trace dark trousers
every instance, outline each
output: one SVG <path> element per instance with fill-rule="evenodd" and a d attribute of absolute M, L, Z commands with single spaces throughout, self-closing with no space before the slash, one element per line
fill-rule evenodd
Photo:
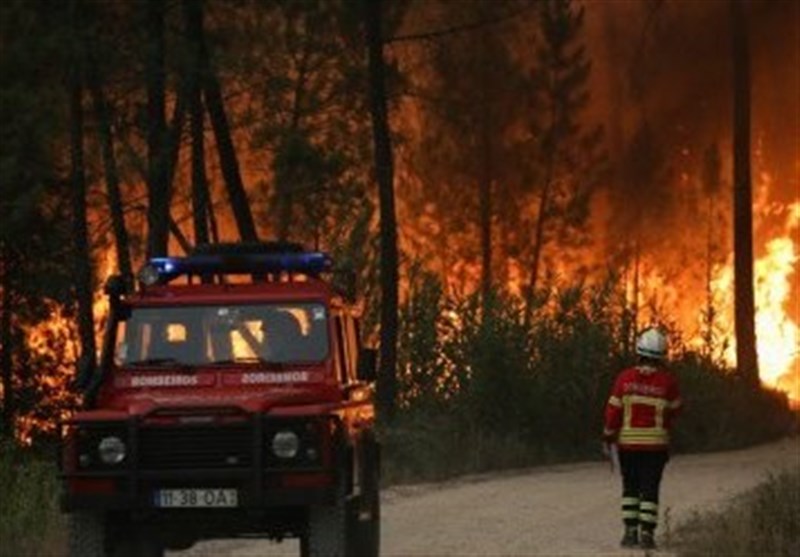
<path fill-rule="evenodd" d="M 668 453 L 664 451 L 633 451 L 619 450 L 619 458 L 623 481 L 623 491 L 622 506 L 623 520 L 626 526 L 640 526 L 644 529 L 652 531 L 656 528 L 658 517 L 658 505 L 660 485 L 664 468 L 668 459 Z"/>

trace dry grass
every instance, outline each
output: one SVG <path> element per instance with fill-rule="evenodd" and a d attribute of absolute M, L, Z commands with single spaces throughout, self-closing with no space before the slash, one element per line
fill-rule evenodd
<path fill-rule="evenodd" d="M 675 533 L 675 548 L 681 557 L 754 555 L 765 556 L 800 556 L 800 461 L 795 469 L 770 478 L 754 489 L 736 498 L 720 511 L 694 515 L 691 519 L 680 525 Z"/>
<path fill-rule="evenodd" d="M 24 453 L 8 444 L 0 444 L 0 541 L 0 557 L 53 556 L 61 554 L 65 541 L 64 520 L 58 509 L 58 484 L 54 467 L 52 463 L 35 455 Z"/>

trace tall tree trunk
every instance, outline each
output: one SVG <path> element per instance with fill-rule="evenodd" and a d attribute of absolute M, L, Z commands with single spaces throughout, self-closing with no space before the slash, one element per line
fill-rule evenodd
<path fill-rule="evenodd" d="M 525 299 L 524 321 L 526 326 L 530 323 L 538 279 L 541 256 L 543 250 L 545 223 L 546 223 L 552 177 L 552 159 L 548 158 L 546 165 L 544 182 L 539 200 L 538 211 L 533 241 L 529 282 L 527 287 Z"/>
<path fill-rule="evenodd" d="M 117 257 L 117 264 L 119 271 L 126 282 L 132 283 L 133 277 L 130 255 L 129 239 L 125 223 L 122 199 L 120 190 L 118 169 L 114 150 L 110 111 L 100 83 L 96 62 L 90 51 L 90 45 L 86 44 L 87 64 L 87 83 L 92 99 L 101 147 L 107 194 Z"/>
<path fill-rule="evenodd" d="M 277 238 L 281 241 L 286 241 L 290 239 L 294 219 L 295 189 L 299 187 L 307 187 L 309 184 L 302 184 L 298 177 L 303 173 L 298 171 L 297 162 L 292 156 L 292 163 L 282 172 L 276 173 L 277 198 Z M 305 41 L 302 56 L 298 63 L 297 74 L 293 95 L 293 101 L 290 124 L 283 141 L 293 142 L 299 138 L 302 115 L 302 106 L 308 71 L 308 65 L 310 54 L 310 41 Z M 320 219 L 315 219 L 315 239 L 318 234 Z"/>
<path fill-rule="evenodd" d="M 539 274 L 540 261 L 543 250 L 545 225 L 548 217 L 550 196 L 553 185 L 553 175 L 555 171 L 556 157 L 559 149 L 557 125 L 557 113 L 560 100 L 557 93 L 551 89 L 548 94 L 548 124 L 543 145 L 544 180 L 540 197 L 535 231 L 529 282 L 524 315 L 526 327 L 529 323 Z M 555 71 L 551 66 L 550 70 L 550 80 L 555 81 Z"/>
<path fill-rule="evenodd" d="M 69 75 L 70 121 L 70 143 L 72 218 L 72 231 L 74 246 L 74 279 L 77 304 L 77 317 L 81 351 L 80 359 L 94 368 L 96 347 L 94 334 L 92 273 L 86 214 L 86 190 L 84 160 L 84 117 L 82 100 L 83 96 L 81 70 L 83 58 L 80 51 L 81 8 L 78 0 L 73 0 L 70 7 L 73 54 Z"/>
<path fill-rule="evenodd" d="M 165 256 L 168 249 L 169 189 L 167 175 L 168 171 L 166 143 L 165 97 L 164 38 L 164 0 L 148 0 L 146 6 L 146 16 L 147 38 L 145 47 L 146 57 L 147 123 L 148 167 L 148 234 L 147 253 L 148 257 Z"/>
<path fill-rule="evenodd" d="M 258 237 L 253 217 L 242 179 L 238 160 L 231 136 L 230 127 L 226 113 L 220 84 L 212 68 L 209 51 L 205 39 L 204 29 L 201 24 L 197 37 L 202 58 L 202 83 L 203 95 L 216 141 L 221 169 L 240 237 L 244 242 L 258 242 Z"/>
<path fill-rule="evenodd" d="M 169 126 L 166 132 L 165 149 L 165 163 L 164 178 L 167 189 L 167 215 L 170 214 L 172 187 L 181 147 L 186 113 L 187 112 L 186 101 L 187 92 L 186 87 L 180 87 L 177 93 Z"/>
<path fill-rule="evenodd" d="M 545 225 L 547 220 L 547 212 L 549 209 L 549 199 L 551 187 L 551 179 L 552 165 L 548 164 L 544 185 L 540 197 L 534 239 L 529 284 L 530 293 L 532 298 L 538 282 L 541 257 L 543 250 Z"/>
<path fill-rule="evenodd" d="M 533 236 L 533 252 L 531 255 L 531 267 L 530 276 L 528 280 L 528 288 L 525 298 L 525 322 L 529 323 L 531 313 L 533 310 L 533 299 L 536 294 L 536 285 L 539 280 L 539 262 L 541 261 L 544 241 L 544 235 L 545 223 L 547 219 L 548 203 L 550 200 L 550 184 L 552 171 L 552 167 L 548 163 L 545 175 L 545 179 L 541 194 L 539 197 L 539 208 L 536 218 L 536 225 Z"/>
<path fill-rule="evenodd" d="M 378 386 L 379 406 L 388 421 L 394 418 L 397 390 L 396 364 L 397 356 L 398 316 L 398 256 L 396 222 L 393 182 L 393 156 L 389 126 L 382 30 L 382 0 L 373 0 L 365 3 L 365 23 L 368 57 L 370 107 L 373 131 L 375 170 L 379 191 L 380 227 L 380 283 L 381 287 L 380 370 Z"/>
<path fill-rule="evenodd" d="M 213 199 L 209 188 L 209 200 L 208 215 L 210 231 L 210 238 L 212 243 L 219 243 L 220 239 L 217 221 L 215 213 Z"/>
<path fill-rule="evenodd" d="M 706 298 L 706 306 L 704 318 L 704 332 L 703 332 L 705 348 L 709 357 L 712 358 L 714 353 L 714 339 L 715 313 L 714 294 L 712 285 L 713 277 L 713 230 L 718 223 L 714 217 L 714 202 L 713 195 L 709 194 L 707 201 L 708 205 L 707 216 L 706 261 L 706 274 L 705 278 Z"/>
<path fill-rule="evenodd" d="M 186 254 L 190 253 L 192 249 L 192 245 L 185 236 L 177 223 L 174 218 L 170 216 L 168 220 L 168 227 L 170 232 L 178 243 L 180 247 Z"/>
<path fill-rule="evenodd" d="M 9 438 L 13 438 L 14 434 L 15 410 L 15 394 L 13 389 L 12 338 L 11 322 L 12 294 L 11 274 L 12 264 L 12 250 L 4 243 L 0 243 L 0 272 L 0 281 L 0 377 L 2 378 L 3 396 L 2 427 L 0 432 Z"/>
<path fill-rule="evenodd" d="M 208 186 L 205 165 L 204 116 L 200 84 L 202 57 L 203 6 L 202 0 L 184 0 L 183 4 L 187 35 L 191 52 L 187 81 L 187 93 L 190 119 L 192 166 L 192 202 L 195 245 L 209 243 L 208 221 L 209 204 L 208 199 Z"/>
<path fill-rule="evenodd" d="M 217 144 L 221 170 L 223 175 L 232 209 L 239 233 L 241 239 L 246 242 L 257 242 L 258 238 L 248 199 L 242 180 L 237 157 L 230 133 L 230 128 L 225 111 L 220 86 L 216 76 L 206 75 L 204 90 L 204 97 Z"/>
<path fill-rule="evenodd" d="M 492 217 L 493 213 L 492 202 L 492 189 L 493 167 L 491 141 L 488 122 L 484 121 L 481 132 L 481 152 L 478 156 L 482 157 L 482 166 L 479 187 L 479 203 L 481 262 L 481 296 L 484 312 L 484 319 L 488 316 L 487 313 L 491 306 L 491 300 L 493 280 L 492 265 L 493 254 L 492 233 Z M 485 119 L 489 117 L 485 114 Z"/>
<path fill-rule="evenodd" d="M 715 335 L 716 313 L 712 284 L 715 255 L 715 237 L 714 232 L 717 226 L 715 197 L 720 187 L 720 160 L 716 142 L 706 149 L 704 156 L 703 186 L 707 197 L 706 278 L 706 306 L 704 318 L 705 329 L 703 333 L 706 352 L 709 358 L 713 358 L 715 351 Z"/>
<path fill-rule="evenodd" d="M 639 327 L 640 300 L 641 272 L 641 255 L 640 242 L 637 231 L 637 236 L 634 242 L 634 266 L 633 289 L 632 322 L 633 328 L 632 345 L 635 346 L 638 337 Z"/>
<path fill-rule="evenodd" d="M 759 375 L 756 345 L 753 263 L 752 212 L 752 198 L 750 156 L 750 60 L 747 25 L 742 0 L 730 0 L 732 28 L 733 85 L 734 90 L 733 107 L 734 113 L 733 140 L 734 192 L 734 278 L 737 369 L 741 377 L 754 386 L 759 386 Z"/>

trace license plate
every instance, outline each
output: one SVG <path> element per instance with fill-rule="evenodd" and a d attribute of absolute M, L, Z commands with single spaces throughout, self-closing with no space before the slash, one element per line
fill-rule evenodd
<path fill-rule="evenodd" d="M 238 506 L 238 491 L 234 489 L 205 488 L 169 489 L 156 490 L 154 493 L 154 503 L 156 507 L 165 508 L 229 508 Z"/>

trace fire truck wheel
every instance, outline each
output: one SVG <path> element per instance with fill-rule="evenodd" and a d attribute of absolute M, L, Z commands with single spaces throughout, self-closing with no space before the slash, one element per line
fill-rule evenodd
<path fill-rule="evenodd" d="M 105 517 L 101 514 L 85 512 L 71 513 L 68 517 L 68 557 L 109 557 L 107 539 L 108 531 L 106 525 Z"/>
<path fill-rule="evenodd" d="M 379 487 L 380 477 L 378 447 L 374 440 L 370 440 L 364 447 L 365 452 L 363 476 L 363 491 L 358 509 L 353 515 L 354 539 L 354 554 L 360 557 L 378 557 L 380 550 L 380 500 Z"/>
<path fill-rule="evenodd" d="M 350 553 L 351 538 L 348 518 L 350 514 L 343 487 L 334 504 L 330 505 L 319 505 L 311 507 L 309 512 L 307 532 L 304 539 L 301 539 L 301 554 L 305 557 L 349 557 Z"/>
<path fill-rule="evenodd" d="M 133 536 L 120 539 L 115 546 L 111 556 L 116 557 L 164 557 L 164 549 L 162 545 L 152 538 Z"/>

